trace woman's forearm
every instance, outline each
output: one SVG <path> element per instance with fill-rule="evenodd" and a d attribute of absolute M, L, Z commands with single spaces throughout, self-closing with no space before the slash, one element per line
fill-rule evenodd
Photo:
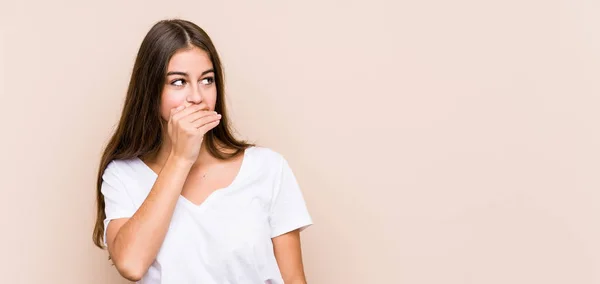
<path fill-rule="evenodd" d="M 170 155 L 158 176 L 146 199 L 132 217 L 127 220 L 118 231 L 112 245 L 109 249 L 115 265 L 121 274 L 134 281 L 139 280 L 145 273 L 156 257 L 163 242 L 173 214 L 174 209 L 190 170 L 193 164 Z"/>

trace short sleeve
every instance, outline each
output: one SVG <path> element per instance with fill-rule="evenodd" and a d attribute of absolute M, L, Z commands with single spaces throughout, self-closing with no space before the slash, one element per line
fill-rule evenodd
<path fill-rule="evenodd" d="M 106 217 L 104 221 L 104 244 L 106 247 L 106 230 L 109 223 L 112 219 L 127 218 L 132 217 L 136 210 L 136 208 L 126 189 L 125 185 L 119 175 L 117 164 L 113 161 L 108 164 L 102 178 L 101 193 L 103 194 L 105 205 L 105 211 Z"/>
<path fill-rule="evenodd" d="M 307 208 L 304 198 L 298 183 L 287 161 L 282 156 L 281 169 L 278 175 L 278 179 L 275 184 L 275 189 L 272 197 L 270 214 L 271 238 L 276 237 L 297 229 L 303 230 L 312 224 L 312 220 Z"/>

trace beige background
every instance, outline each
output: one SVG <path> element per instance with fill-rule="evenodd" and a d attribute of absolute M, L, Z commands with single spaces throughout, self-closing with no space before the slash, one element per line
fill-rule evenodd
<path fill-rule="evenodd" d="M 0 274 L 2 283 L 124 283 L 106 259 L 107 253 L 92 246 L 91 233 L 94 216 L 94 183 L 99 154 L 119 116 L 134 57 L 145 33 L 155 21 L 176 16 L 190 19 L 207 30 L 221 54 L 226 70 L 229 101 L 239 135 L 280 152 L 289 160 L 304 191 L 315 225 L 303 234 L 306 271 L 310 283 L 410 283 L 421 284 L 490 283 L 600 283 L 600 112 L 600 2 L 594 0 L 386 1 L 1 1 L 0 79 L 2 127 L 0 197 L 1 232 L 0 237 Z"/>

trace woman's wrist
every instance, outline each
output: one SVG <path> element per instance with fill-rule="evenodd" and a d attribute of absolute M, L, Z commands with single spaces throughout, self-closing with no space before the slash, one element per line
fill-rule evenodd
<path fill-rule="evenodd" d="M 189 171 L 193 165 L 194 161 L 178 156 L 172 153 L 168 156 L 165 166 L 169 165 L 178 169 L 183 169 Z"/>

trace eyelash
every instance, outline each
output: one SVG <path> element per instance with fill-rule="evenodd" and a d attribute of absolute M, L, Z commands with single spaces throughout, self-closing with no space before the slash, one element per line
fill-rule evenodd
<path fill-rule="evenodd" d="M 184 85 L 175 85 L 176 82 L 181 81 L 182 81 L 182 84 L 185 84 L 186 82 L 186 80 L 184 79 L 176 79 L 171 82 L 171 85 L 176 86 L 182 86 Z M 200 81 L 208 80 L 210 81 L 206 84 L 204 85 L 210 85 L 214 83 L 214 77 L 208 77 L 204 78 Z"/>

